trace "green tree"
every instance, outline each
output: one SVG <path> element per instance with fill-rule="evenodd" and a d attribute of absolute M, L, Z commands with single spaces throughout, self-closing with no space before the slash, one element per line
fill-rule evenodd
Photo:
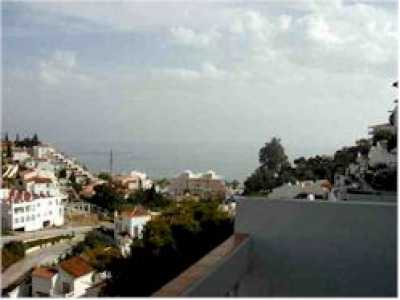
<path fill-rule="evenodd" d="M 90 198 L 87 200 L 90 202 L 101 207 L 110 211 L 113 211 L 120 208 L 122 205 L 126 204 L 126 202 L 122 195 L 115 190 L 111 184 L 101 184 L 103 185 L 98 185 L 94 187 L 95 194 Z"/>
<path fill-rule="evenodd" d="M 373 135 L 373 145 L 375 145 L 380 141 L 388 141 L 392 139 L 393 139 L 394 133 L 389 130 L 385 129 L 382 129 L 375 131 Z"/>
<path fill-rule="evenodd" d="M 110 182 L 112 178 L 112 177 L 109 173 L 105 172 L 102 172 L 98 174 L 98 178 L 102 179 L 103 180 L 108 181 Z"/>
<path fill-rule="evenodd" d="M 363 138 L 356 141 L 356 145 L 359 149 L 359 151 L 362 155 L 367 156 L 371 147 L 371 142 L 367 139 Z"/>
<path fill-rule="evenodd" d="M 2 249 L 1 248 L 2 260 L 2 271 L 3 271 L 10 266 L 24 257 L 25 257 L 25 247 L 23 243 L 19 241 L 13 241 L 4 245 Z"/>
<path fill-rule="evenodd" d="M 117 259 L 110 265 L 111 277 L 103 291 L 103 296 L 149 296 L 192 264 L 229 237 L 233 231 L 233 221 L 227 214 L 219 210 L 217 202 L 201 202 L 190 201 L 177 204 L 172 204 L 165 210 L 161 216 L 147 223 L 143 235 L 143 239 L 134 241 L 130 257 Z M 133 289 L 130 285 L 131 281 L 137 283 Z"/>
<path fill-rule="evenodd" d="M 238 180 L 235 179 L 230 183 L 233 189 L 237 189 L 239 187 L 240 183 Z"/>
<path fill-rule="evenodd" d="M 129 196 L 127 200 L 128 203 L 133 205 L 137 205 L 139 204 L 149 209 L 154 210 L 159 210 L 165 207 L 169 206 L 172 200 L 166 196 L 156 191 L 154 183 L 151 188 L 146 190 L 140 189 L 136 191 Z"/>
<path fill-rule="evenodd" d="M 73 171 L 69 177 L 69 181 L 70 179 L 71 184 L 75 184 L 76 182 L 76 177 L 74 172 Z"/>
<path fill-rule="evenodd" d="M 245 187 L 244 193 L 249 194 L 262 192 L 263 193 L 269 193 L 274 188 L 282 184 L 287 180 L 292 182 L 293 178 L 291 166 L 286 155 L 283 147 L 280 142 L 280 139 L 274 137 L 262 147 L 259 152 L 259 160 L 260 166 L 244 181 Z"/>
<path fill-rule="evenodd" d="M 62 168 L 58 173 L 58 177 L 61 178 L 66 178 L 67 176 L 67 172 L 65 168 Z"/>
<path fill-rule="evenodd" d="M 40 142 L 37 134 L 36 132 L 33 136 L 32 141 L 32 146 L 36 146 L 40 144 Z"/>
<path fill-rule="evenodd" d="M 288 158 L 285 153 L 284 149 L 280 142 L 280 139 L 273 137 L 270 142 L 265 143 L 265 145 L 260 149 L 259 154 L 259 162 L 263 168 L 266 168 L 272 171 L 279 172 L 283 168 L 288 166 L 289 164 Z"/>
<path fill-rule="evenodd" d="M 12 157 L 12 152 L 11 143 L 7 143 L 6 154 L 6 158 L 7 158 L 11 159 Z"/>

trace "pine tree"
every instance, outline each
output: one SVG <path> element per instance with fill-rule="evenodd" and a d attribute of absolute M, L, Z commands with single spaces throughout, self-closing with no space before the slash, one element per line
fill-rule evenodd
<path fill-rule="evenodd" d="M 39 144 L 39 142 L 38 135 L 35 133 L 32 139 L 32 140 L 33 143 L 31 143 L 35 146 Z"/>

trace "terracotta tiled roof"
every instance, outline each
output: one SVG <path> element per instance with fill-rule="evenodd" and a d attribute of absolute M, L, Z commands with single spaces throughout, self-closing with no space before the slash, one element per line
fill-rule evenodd
<path fill-rule="evenodd" d="M 141 206 L 136 206 L 132 209 L 128 209 L 121 211 L 121 216 L 123 217 L 134 218 L 132 217 L 150 216 L 150 214 L 146 209 Z"/>
<path fill-rule="evenodd" d="M 8 195 L 8 198 L 6 199 L 5 200 L 6 203 L 16 203 L 29 202 L 33 200 L 34 199 L 34 195 L 31 193 L 27 191 L 20 191 L 16 189 L 11 189 Z"/>
<path fill-rule="evenodd" d="M 32 272 L 32 276 L 35 276 L 49 279 L 53 277 L 53 276 L 57 274 L 57 270 L 53 269 L 54 268 L 42 267 L 38 267 Z"/>
<path fill-rule="evenodd" d="M 93 268 L 82 258 L 78 256 L 76 256 L 64 261 L 60 263 L 60 267 L 69 274 L 76 278 L 87 274 L 93 271 Z"/>
<path fill-rule="evenodd" d="M 37 176 L 30 178 L 26 179 L 27 182 L 31 182 L 32 181 L 36 183 L 52 183 L 52 180 L 51 179 L 47 177 L 42 177 Z"/>

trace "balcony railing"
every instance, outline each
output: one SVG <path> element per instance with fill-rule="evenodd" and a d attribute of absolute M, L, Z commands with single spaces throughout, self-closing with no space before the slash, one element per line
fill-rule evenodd
<path fill-rule="evenodd" d="M 234 291 L 235 287 L 247 270 L 248 264 L 250 237 L 246 234 L 236 233 L 229 238 L 198 261 L 183 272 L 177 277 L 165 285 L 151 296 L 160 297 L 167 297 L 190 296 L 202 297 L 207 296 L 227 296 L 227 291 Z"/>

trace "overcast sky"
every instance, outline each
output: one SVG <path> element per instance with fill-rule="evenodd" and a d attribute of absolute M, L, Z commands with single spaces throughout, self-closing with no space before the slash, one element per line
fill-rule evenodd
<path fill-rule="evenodd" d="M 328 1 L 196 2 L 71 1 L 67 2 L 2 2 L 3 74 L 3 132 L 26 134 L 36 132 L 50 142 L 134 141 L 221 143 L 241 142 L 259 146 L 274 136 L 279 136 L 291 155 L 328 153 L 343 145 L 351 145 L 356 139 L 367 135 L 367 125 L 386 121 L 396 92 L 391 86 L 397 75 L 397 1 Z"/>

